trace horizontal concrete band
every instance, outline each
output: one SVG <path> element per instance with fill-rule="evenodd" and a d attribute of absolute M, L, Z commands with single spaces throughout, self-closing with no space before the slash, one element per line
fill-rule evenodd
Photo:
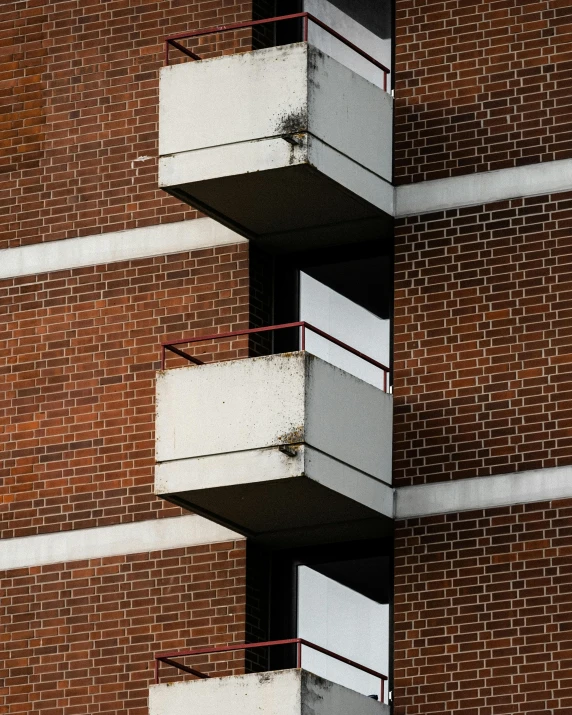
<path fill-rule="evenodd" d="M 210 218 L 201 218 L 193 220 L 53 241 L 0 250 L 0 279 L 17 277 L 134 259 L 144 258 L 204 248 L 243 243 L 246 239 Z M 572 191 L 572 160 L 559 160 L 545 163 L 412 184 L 394 189 L 392 199 L 387 195 L 384 199 L 385 211 L 403 217 L 524 197 Z"/>
<path fill-rule="evenodd" d="M 181 517 L 153 520 L 109 526 L 0 540 L 0 570 L 6 570 L 156 551 L 241 539 L 241 535 L 199 516 L 190 515 Z M 396 520 L 530 503 L 572 498 L 572 466 L 533 471 L 399 488 L 394 490 L 394 516 Z"/>
<path fill-rule="evenodd" d="M 188 515 L 180 517 L 158 519 L 108 526 L 0 540 L 0 570 L 7 570 L 95 559 L 139 553 L 144 553 L 242 539 L 243 537 L 228 529 L 197 515 Z"/>
<path fill-rule="evenodd" d="M 513 199 L 572 191 L 572 158 L 519 167 L 510 168 L 412 184 L 395 188 L 395 217 L 415 216 L 438 211 L 479 205 Z"/>
<path fill-rule="evenodd" d="M 201 218 L 192 220 L 87 236 L 40 243 L 0 250 L 0 279 L 31 275 L 128 260 L 152 257 L 206 248 L 242 243 L 247 240 L 210 218 Z"/>
<path fill-rule="evenodd" d="M 572 467 L 553 468 L 527 471 L 495 476 L 451 481 L 395 489 L 395 519 L 402 519 L 499 507 L 572 498 Z"/>

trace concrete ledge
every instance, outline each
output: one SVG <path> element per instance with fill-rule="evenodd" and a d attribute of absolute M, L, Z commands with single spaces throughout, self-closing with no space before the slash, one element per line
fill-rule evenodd
<path fill-rule="evenodd" d="M 395 519 L 403 519 L 497 507 L 572 498 L 572 467 L 561 467 L 487 477 L 444 482 L 396 489 Z"/>
<path fill-rule="evenodd" d="M 304 670 L 287 670 L 157 685 L 151 685 L 149 693 L 149 715 L 188 715 L 192 714 L 210 715 L 389 715 L 389 707 L 352 690 L 323 679 Z"/>
<path fill-rule="evenodd" d="M 0 570 L 7 570 L 62 563 L 130 554 L 164 550 L 241 539 L 241 536 L 230 530 L 196 515 L 190 515 L 181 517 L 157 519 L 88 529 L 81 529 L 10 539 L 0 540 Z"/>
<path fill-rule="evenodd" d="M 230 245 L 246 242 L 244 238 L 210 218 L 200 218 L 191 220 L 121 231 L 40 243 L 0 250 L 0 279 L 42 274 L 56 271 L 150 257 L 225 245 Z"/>
<path fill-rule="evenodd" d="M 399 218 L 418 215 L 451 209 L 497 202 L 507 200 L 563 192 L 572 191 L 572 158 L 536 164 L 417 183 L 398 187 L 395 191 L 395 216 Z"/>

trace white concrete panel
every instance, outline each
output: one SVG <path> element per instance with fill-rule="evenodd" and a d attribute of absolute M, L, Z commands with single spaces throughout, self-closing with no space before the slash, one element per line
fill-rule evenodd
<path fill-rule="evenodd" d="M 157 373 L 156 455 L 158 462 L 261 448 L 304 441 L 304 392 L 305 360 L 303 352 L 181 368 Z"/>
<path fill-rule="evenodd" d="M 305 43 L 301 43 L 208 60 L 180 64 L 162 69 L 160 92 L 160 144 L 159 185 L 167 189 L 183 188 L 189 197 L 193 196 L 193 184 L 225 177 L 240 177 L 246 174 L 306 164 L 388 214 L 393 211 L 392 166 L 392 98 L 381 89 L 335 60 Z M 221 189 L 215 181 L 201 192 L 201 203 L 216 213 Z M 281 136 L 295 136 L 298 144 L 287 143 Z M 348 211 L 355 211 L 355 200 L 348 197 Z M 285 205 L 275 211 L 293 212 L 292 205 Z"/>
<path fill-rule="evenodd" d="M 346 497 L 363 505 L 392 520 L 394 509 L 394 491 L 389 485 L 323 453 L 306 446 L 304 450 L 304 476 Z"/>
<path fill-rule="evenodd" d="M 451 481 L 417 486 L 399 488 L 396 492 L 395 519 L 401 519 L 498 507 L 511 505 L 572 498 L 572 466 L 538 470 L 534 470 L 495 476 Z"/>
<path fill-rule="evenodd" d="M 379 176 L 332 148 L 315 136 L 308 136 L 308 160 L 311 165 L 343 187 L 367 201 L 389 215 L 393 215 L 394 209 L 394 190 L 391 182 L 391 175 Z M 391 148 L 387 149 L 391 152 Z"/>
<path fill-rule="evenodd" d="M 306 566 L 299 566 L 298 571 L 298 636 L 367 667 L 387 675 L 389 671 L 389 605 L 380 604 Z M 380 695 L 380 680 L 366 673 L 307 647 L 303 647 L 302 664 L 304 668 L 324 678 L 366 695 Z M 387 703 L 387 686 L 385 693 Z"/>
<path fill-rule="evenodd" d="M 0 279 L 51 272 L 133 259 L 144 258 L 211 247 L 243 243 L 247 240 L 210 218 L 199 219 L 87 236 L 47 242 L 0 250 Z"/>
<path fill-rule="evenodd" d="M 308 275 L 300 272 L 300 320 L 308 322 L 385 365 L 390 365 L 390 320 L 384 320 Z M 310 331 L 306 331 L 306 347 L 309 352 L 361 379 L 379 388 L 383 388 L 384 381 L 383 371 Z"/>
<path fill-rule="evenodd" d="M 295 451 L 297 456 L 293 457 L 285 454 L 276 447 L 213 455 L 205 457 L 192 458 L 160 463 L 156 465 L 155 478 L 155 493 L 160 494 L 183 492 L 190 489 L 203 489 L 297 477 L 304 474 L 304 446 L 299 446 Z"/>
<path fill-rule="evenodd" d="M 166 550 L 202 544 L 214 543 L 243 538 L 239 534 L 196 515 L 191 515 L 182 517 L 158 519 L 87 529 L 80 529 L 33 536 L 0 540 L 0 570 L 5 570 L 71 562 L 137 553 Z"/>
<path fill-rule="evenodd" d="M 389 94 L 325 54 L 310 46 L 309 55 L 308 112 L 310 133 L 338 151 L 364 167 L 390 181 L 392 177 L 393 99 Z"/>
<path fill-rule="evenodd" d="M 304 10 L 312 14 L 368 54 L 389 68 L 391 68 L 392 57 L 391 40 L 381 38 L 356 21 L 327 0 L 304 0 L 303 6 Z M 383 72 L 362 57 L 313 23 L 309 24 L 309 40 L 311 44 L 378 86 L 383 86 Z"/>
<path fill-rule="evenodd" d="M 160 75 L 159 152 L 162 156 L 186 151 L 275 136 L 286 132 L 293 119 L 303 119 L 307 112 L 307 49 L 305 43 L 300 43 L 181 64 L 163 68 Z"/>
<path fill-rule="evenodd" d="M 322 360 L 310 356 L 308 364 L 305 437 L 307 444 L 357 469 L 391 484 L 392 434 L 392 397 L 375 387 Z"/>
<path fill-rule="evenodd" d="M 228 145 L 219 146 L 179 153 L 171 156 L 161 157 L 159 161 L 159 187 L 176 186 L 218 178 L 222 176 L 238 176 L 254 172 L 271 170 L 308 162 L 307 140 L 304 134 L 298 139 L 299 145 L 293 145 L 278 137 Z"/>
<path fill-rule="evenodd" d="M 562 192 L 572 190 L 572 159 L 566 159 L 537 164 L 430 181 L 398 187 L 396 191 L 396 206 L 395 213 L 397 217 L 413 216 L 436 211 L 495 202 L 516 198 Z"/>
<path fill-rule="evenodd" d="M 232 715 L 350 715 L 388 715 L 388 711 L 380 704 L 362 695 L 301 670 L 287 670 L 270 672 L 149 686 L 149 715 L 219 715 L 228 713 Z"/>

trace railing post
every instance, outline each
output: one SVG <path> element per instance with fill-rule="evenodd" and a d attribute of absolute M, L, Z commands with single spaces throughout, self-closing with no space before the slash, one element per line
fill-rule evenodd
<path fill-rule="evenodd" d="M 164 66 L 169 66 L 169 41 L 165 40 L 164 61 Z"/>
<path fill-rule="evenodd" d="M 383 88 L 387 93 L 387 73 L 384 69 L 383 74 L 383 78 L 384 76 L 383 83 Z"/>
<path fill-rule="evenodd" d="M 295 666 L 299 669 L 301 668 L 302 658 L 302 645 L 301 640 L 298 640 L 297 645 L 297 666 Z"/>
<path fill-rule="evenodd" d="M 309 32 L 309 17 L 307 13 L 304 17 L 304 42 L 308 42 Z"/>
<path fill-rule="evenodd" d="M 381 678 L 380 697 L 380 703 L 384 705 L 385 693 L 385 686 L 384 684 L 385 682 L 383 678 Z"/>
<path fill-rule="evenodd" d="M 305 341 L 306 331 L 306 327 L 305 322 L 302 326 L 302 331 L 301 346 L 301 350 L 304 351 L 305 351 Z"/>
<path fill-rule="evenodd" d="M 154 663 L 154 682 L 155 684 L 159 684 L 159 661 L 156 657 Z"/>

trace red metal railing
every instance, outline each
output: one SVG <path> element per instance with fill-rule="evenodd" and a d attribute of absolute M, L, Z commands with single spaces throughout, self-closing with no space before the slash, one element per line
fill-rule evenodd
<path fill-rule="evenodd" d="M 173 47 L 194 60 L 201 60 L 201 57 L 180 43 L 179 40 L 187 39 L 252 27 L 265 24 L 272 24 L 283 21 L 298 19 L 303 19 L 303 41 L 308 42 L 309 22 L 312 22 L 367 60 L 372 64 L 383 71 L 383 88 L 387 92 L 387 79 L 391 70 L 336 31 L 308 12 L 302 12 L 282 16 L 218 26 L 171 35 L 165 38 L 165 53 L 164 62 L 165 66 L 169 66 L 169 48 Z"/>
<path fill-rule="evenodd" d="M 306 329 L 340 347 L 383 371 L 383 389 L 387 393 L 388 377 L 390 371 L 388 367 L 332 336 L 304 321 L 290 323 L 259 328 L 246 329 L 221 333 L 198 336 L 161 344 L 161 370 L 165 369 L 167 350 L 182 357 L 197 365 L 205 364 L 201 360 L 177 348 L 176 346 L 189 344 L 212 340 L 218 340 L 291 328 L 301 328 L 301 350 L 305 350 L 306 340 Z"/>
<path fill-rule="evenodd" d="M 385 698 L 385 682 L 389 678 L 383 674 L 301 638 L 290 639 L 244 644 L 210 647 L 184 651 L 161 653 L 155 655 L 154 662 L 154 682 L 158 685 L 160 662 L 169 665 L 200 678 L 206 679 L 212 677 L 207 674 L 178 662 L 174 661 L 173 658 L 229 652 L 275 646 L 297 644 L 297 668 L 302 668 L 302 645 L 310 648 L 335 659 L 368 674 L 380 679 L 381 683 L 380 692 L 380 702 L 383 703 Z"/>

